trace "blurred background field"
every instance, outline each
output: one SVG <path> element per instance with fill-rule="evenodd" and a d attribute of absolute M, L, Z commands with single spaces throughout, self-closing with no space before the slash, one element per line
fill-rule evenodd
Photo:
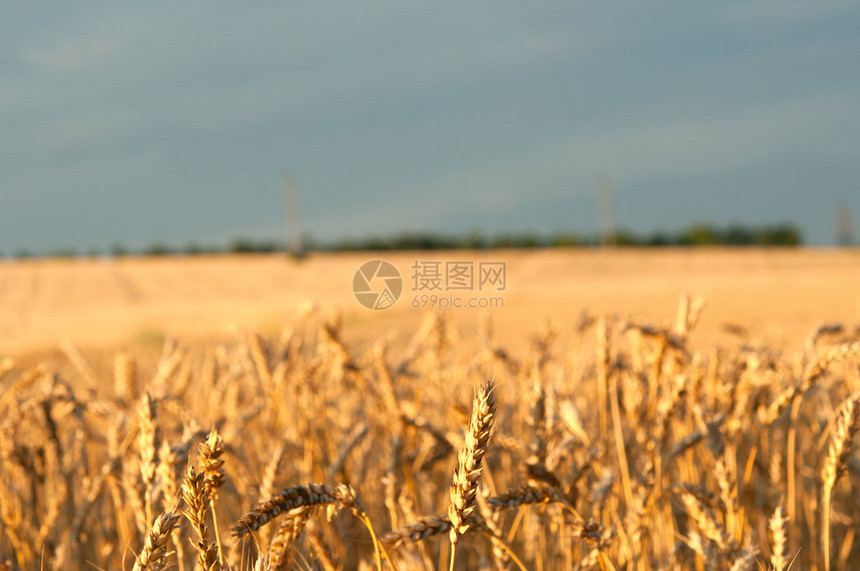
<path fill-rule="evenodd" d="M 315 253 L 298 262 L 282 254 L 258 255 L 96 259 L 33 259 L 0 264 L 0 354 L 24 356 L 55 350 L 65 340 L 86 347 L 110 349 L 131 344 L 158 345 L 166 336 L 203 340 L 255 330 L 272 334 L 296 321 L 300 308 L 312 302 L 328 310 L 341 309 L 353 342 L 368 341 L 386 327 L 398 332 L 413 331 L 423 316 L 409 305 L 414 293 L 409 270 L 415 260 L 482 260 L 507 262 L 508 281 L 503 308 L 492 309 L 499 334 L 518 337 L 543 318 L 550 318 L 563 328 L 572 327 L 584 312 L 659 320 L 673 312 L 680 294 L 701 294 L 709 304 L 699 328 L 698 343 L 714 343 L 740 329 L 794 348 L 813 327 L 823 322 L 860 323 L 860 252 L 849 249 L 630 249 L 607 250 L 557 249 L 547 250 Z M 375 257 L 392 261 L 404 278 L 404 293 L 392 309 L 374 312 L 359 305 L 352 295 L 352 276 L 360 264 Z M 455 309 L 456 319 L 475 324 L 482 309 Z"/>

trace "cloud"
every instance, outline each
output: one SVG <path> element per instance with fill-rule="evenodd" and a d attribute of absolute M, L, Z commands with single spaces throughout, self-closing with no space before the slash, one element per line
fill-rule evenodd
<path fill-rule="evenodd" d="M 757 30 L 785 28 L 808 23 L 812 21 L 831 18 L 845 12 L 857 11 L 857 3 L 851 0 L 831 0 L 810 3 L 804 0 L 755 0 L 726 5 L 722 9 L 726 22 L 734 25 L 755 27 Z"/>
<path fill-rule="evenodd" d="M 82 36 L 74 38 L 68 38 L 48 46 L 31 47 L 24 50 L 22 56 L 24 62 L 43 71 L 52 72 L 68 73 L 95 68 L 116 55 L 120 44 L 115 40 L 104 37 L 96 37 Z"/>
<path fill-rule="evenodd" d="M 692 180 L 725 176 L 761 164 L 770 164 L 774 161 L 848 159 L 852 148 L 852 132 L 860 126 L 854 105 L 860 94 L 848 92 L 790 99 L 763 106 L 725 112 L 717 116 L 665 119 L 608 131 L 595 130 L 577 135 L 574 139 L 554 141 L 550 146 L 527 149 L 517 155 L 450 170 L 438 176 L 408 184 L 398 193 L 356 203 L 355 207 L 370 221 L 373 230 L 384 234 L 420 225 L 424 229 L 451 227 L 451 221 L 473 220 L 479 226 L 492 225 L 500 218 L 515 219 L 517 211 L 527 205 L 530 210 L 539 210 L 541 203 L 550 205 L 565 197 L 590 196 L 599 177 L 608 175 L 617 185 L 632 189 L 653 190 L 654 180 Z M 315 213 L 313 221 L 323 233 L 366 235 L 372 232 L 344 205 L 333 199 L 334 209 L 325 214 Z M 834 137 L 841 125 L 846 127 L 843 138 Z M 711 185 L 701 185 L 710 192 Z"/>
<path fill-rule="evenodd" d="M 633 182 L 652 177 L 680 175 L 711 175 L 779 156 L 788 159 L 803 154 L 824 157 L 841 152 L 843 141 L 832 139 L 830 133 L 847 123 L 857 124 L 856 103 L 860 93 L 848 92 L 769 102 L 770 104 L 725 111 L 718 115 L 647 123 L 585 138 L 576 145 L 574 166 L 579 169 L 598 170 L 613 173 L 614 177 Z"/>
<path fill-rule="evenodd" d="M 142 125 L 142 119 L 135 116 L 131 111 L 120 106 L 107 106 L 97 109 L 88 109 L 56 115 L 48 114 L 31 118 L 26 127 L 17 139 L 0 139 L 0 149 L 9 154 L 27 153 L 42 160 L 56 160 L 64 157 L 100 154 L 108 154 L 119 145 L 125 144 Z"/>

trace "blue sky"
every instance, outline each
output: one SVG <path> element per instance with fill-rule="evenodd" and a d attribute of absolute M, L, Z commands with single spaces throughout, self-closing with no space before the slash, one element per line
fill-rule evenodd
<path fill-rule="evenodd" d="M 298 182 L 304 230 L 322 239 L 416 230 L 451 232 L 520 230 L 594 232 L 597 228 L 595 189 L 600 178 L 612 181 L 616 224 L 640 232 L 681 227 L 697 221 L 761 223 L 796 221 L 812 244 L 833 242 L 836 209 L 843 204 L 860 220 L 860 3 L 782 1 L 738 2 L 580 2 L 534 5 L 513 2 L 408 4 L 392 2 L 339 3 L 257 2 L 253 7 L 210 3 L 103 3 L 5 6 L 0 14 L 0 251 L 107 248 L 115 242 L 138 248 L 154 242 L 223 244 L 235 236 L 280 237 L 285 234 L 282 176 L 290 173 Z"/>

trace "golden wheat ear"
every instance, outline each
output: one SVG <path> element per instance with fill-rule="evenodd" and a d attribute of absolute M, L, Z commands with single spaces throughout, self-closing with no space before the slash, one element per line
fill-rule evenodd
<path fill-rule="evenodd" d="M 774 571 L 786 571 L 788 568 L 788 562 L 786 556 L 787 532 L 787 519 L 785 515 L 785 506 L 779 505 L 774 511 L 773 515 L 769 520 L 769 527 L 772 535 L 771 564 Z"/>
<path fill-rule="evenodd" d="M 492 426 L 494 425 L 496 404 L 493 380 L 479 387 L 475 395 L 470 420 L 463 447 L 460 451 L 450 490 L 450 499 L 448 509 L 448 515 L 452 525 L 449 535 L 451 545 L 450 562 L 450 569 L 454 568 L 457 540 L 474 525 L 474 515 L 477 508 L 476 496 L 480 477 L 482 472 L 482 461 L 488 450 Z"/>
<path fill-rule="evenodd" d="M 135 560 L 134 571 L 142 571 L 150 567 L 150 566 L 160 568 L 160 563 L 165 556 L 168 543 L 172 530 L 178 526 L 180 515 L 172 510 L 159 515 L 153 524 L 147 537 L 143 548 Z"/>
<path fill-rule="evenodd" d="M 846 400 L 838 414 L 834 427 L 828 454 L 825 459 L 822 474 L 822 546 L 825 571 L 829 571 L 831 554 L 830 537 L 831 495 L 837 481 L 846 471 L 854 437 L 860 427 L 860 393 Z"/>
<path fill-rule="evenodd" d="M 193 466 L 188 466 L 182 485 L 182 498 L 186 505 L 185 515 L 198 536 L 198 540 L 193 544 L 198 552 L 198 566 L 203 569 L 220 569 L 218 557 L 218 548 L 216 542 L 208 542 L 208 527 L 206 521 L 207 495 L 205 484 L 205 474 L 201 472 L 197 473 Z"/>

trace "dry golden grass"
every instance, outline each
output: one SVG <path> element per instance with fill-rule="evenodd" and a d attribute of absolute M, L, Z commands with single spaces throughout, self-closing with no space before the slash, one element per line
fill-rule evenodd
<path fill-rule="evenodd" d="M 364 325 L 323 310 L 310 309 L 282 332 L 239 333 L 229 340 L 167 339 L 156 353 L 131 343 L 117 351 L 66 344 L 61 353 L 24 354 L 0 363 L 0 569 L 436 569 L 450 566 L 456 569 L 860 569 L 855 496 L 860 464 L 854 451 L 860 378 L 860 337 L 854 323 L 811 328 L 792 343 L 743 334 L 697 338 L 713 307 L 683 296 L 676 313 L 648 319 L 621 311 L 534 324 L 513 335 L 494 326 L 491 314 L 476 329 L 458 314 L 424 313 L 416 332 L 368 336 Z"/>

